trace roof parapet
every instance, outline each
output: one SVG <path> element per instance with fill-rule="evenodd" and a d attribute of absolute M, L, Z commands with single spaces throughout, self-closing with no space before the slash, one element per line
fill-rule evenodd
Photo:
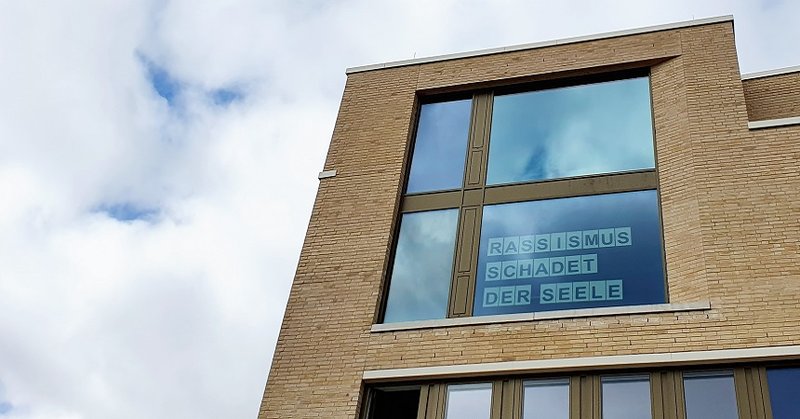
<path fill-rule="evenodd" d="M 471 51 L 405 60 L 394 61 L 348 68 L 345 73 L 350 74 L 375 70 L 451 60 L 525 50 L 541 48 L 552 46 L 569 44 L 634 35 L 670 30 L 724 22 L 733 21 L 733 15 L 726 15 L 717 17 L 705 18 L 640 28 L 616 31 L 584 36 L 574 37 L 547 41 Z"/>

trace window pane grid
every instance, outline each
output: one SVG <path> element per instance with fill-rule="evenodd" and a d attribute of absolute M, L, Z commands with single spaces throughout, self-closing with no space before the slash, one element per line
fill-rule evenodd
<path fill-rule="evenodd" d="M 469 254 L 472 259 L 468 272 L 460 268 L 465 264 L 458 255 L 451 263 L 449 297 L 446 303 L 424 304 L 415 312 L 410 304 L 402 315 L 395 315 L 398 299 L 409 302 L 423 298 L 399 298 L 393 286 L 407 281 L 394 281 L 395 271 L 391 272 L 384 321 L 411 321 L 437 318 L 541 311 L 621 305 L 664 303 L 666 299 L 662 245 L 649 85 L 649 75 L 608 81 L 511 94 L 476 93 L 472 99 L 422 104 L 420 111 L 402 209 L 403 217 L 416 213 L 454 210 L 463 218 L 465 209 L 477 208 L 485 215 L 469 226 L 462 223 L 454 234 L 455 255 Z M 647 243 L 654 243 L 648 265 L 658 267 L 659 273 L 642 281 L 627 281 L 614 272 L 592 272 L 595 276 L 574 281 L 509 278 L 517 282 L 486 284 L 487 263 L 520 264 L 520 257 L 491 261 L 485 260 L 486 213 L 493 207 L 515 202 L 520 204 L 633 192 L 653 193 L 652 227 L 657 231 L 653 237 L 637 242 L 631 249 Z M 576 257 L 590 258 L 599 252 L 566 253 L 546 256 L 557 259 L 549 268 L 561 264 L 574 267 Z M 399 250 L 404 244 L 401 224 L 396 246 Z M 480 250 L 470 231 L 466 227 L 479 232 Z M 628 227 L 599 225 L 596 230 Z M 613 266 L 613 260 L 604 255 L 605 266 Z M 549 306 L 539 307 L 543 297 Z M 577 226 L 562 233 L 578 231 Z"/>
<path fill-rule="evenodd" d="M 473 418 L 478 419 L 636 419 L 659 418 L 712 419 L 738 419 L 740 409 L 744 417 L 784 419 L 797 418 L 796 387 L 800 367 L 765 368 L 756 366 L 738 366 L 731 370 L 666 370 L 619 374 L 582 374 L 550 378 L 496 378 L 494 382 L 464 383 L 434 383 L 422 384 L 419 410 L 429 419 Z M 775 396 L 782 392 L 787 395 L 786 404 L 770 411 L 769 402 L 765 403 L 759 396 Z M 382 387 L 372 391 L 408 391 L 417 385 L 402 385 Z M 764 381 L 742 379 L 750 373 L 764 377 Z"/>

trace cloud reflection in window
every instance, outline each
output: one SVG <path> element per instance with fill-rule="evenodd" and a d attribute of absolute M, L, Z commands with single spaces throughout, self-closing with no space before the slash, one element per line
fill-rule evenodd
<path fill-rule="evenodd" d="M 470 120 L 471 99 L 427 104 L 422 105 L 407 188 L 407 193 L 414 193 L 461 188 L 462 184 Z"/>
<path fill-rule="evenodd" d="M 458 209 L 444 210 L 403 214 L 390 282 L 389 294 L 384 319 L 384 323 L 433 319 L 446 317 L 458 215 Z"/>
<path fill-rule="evenodd" d="M 653 168 L 654 160 L 652 122 L 648 77 L 642 77 L 608 82 L 498 96 L 494 99 L 487 184 L 496 184 L 540 180 Z"/>

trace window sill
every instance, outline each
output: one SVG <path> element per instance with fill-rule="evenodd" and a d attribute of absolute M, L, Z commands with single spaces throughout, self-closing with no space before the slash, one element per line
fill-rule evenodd
<path fill-rule="evenodd" d="M 707 310 L 711 308 L 710 301 L 699 301 L 687 303 L 672 303 L 630 306 L 593 308 L 569 310 L 546 311 L 531 313 L 453 318 L 380 324 L 373 324 L 370 332 L 386 332 L 460 326 L 518 322 L 541 320 L 548 320 L 606 316 L 620 315 Z"/>

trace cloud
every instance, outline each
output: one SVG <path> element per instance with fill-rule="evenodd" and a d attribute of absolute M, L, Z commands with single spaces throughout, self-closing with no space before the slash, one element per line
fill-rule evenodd
<path fill-rule="evenodd" d="M 800 28 L 791 18 L 800 14 L 797 2 L 590 2 L 468 1 L 414 2 L 338 1 L 334 2 L 237 0 L 228 2 L 99 0 L 4 2 L 0 16 L 0 197 L 0 380 L 0 416 L 11 418 L 250 418 L 255 417 L 299 251 L 345 79 L 343 72 L 349 66 L 587 34 L 735 12 L 742 69 L 753 71 L 798 64 Z"/>

